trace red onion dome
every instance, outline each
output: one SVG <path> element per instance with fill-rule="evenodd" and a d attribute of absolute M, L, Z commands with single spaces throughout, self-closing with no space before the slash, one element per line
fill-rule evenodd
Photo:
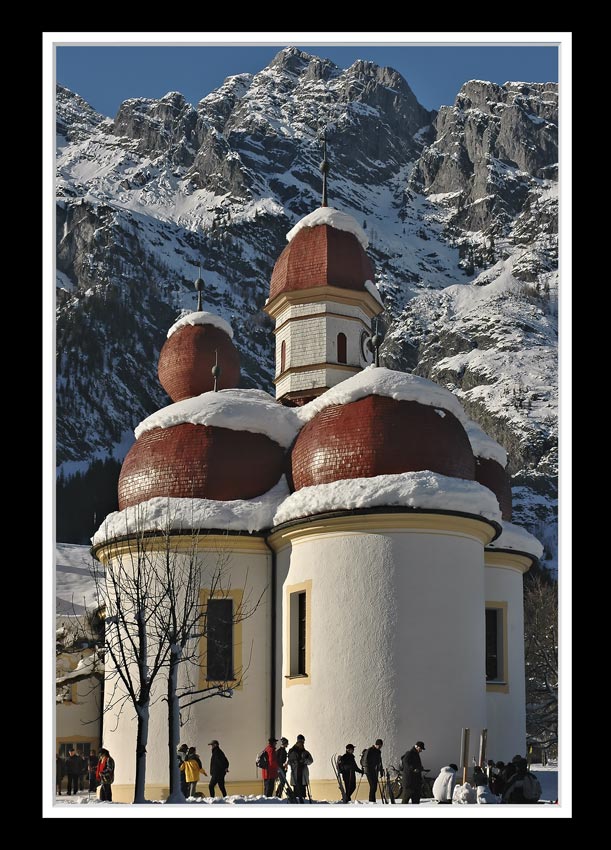
<path fill-rule="evenodd" d="M 218 360 L 220 371 L 217 382 L 217 389 L 227 389 L 237 387 L 240 379 L 240 360 L 238 352 L 232 341 L 233 333 L 230 325 L 221 318 L 206 312 L 201 311 L 186 315 L 173 325 L 168 332 L 168 338 L 161 351 L 158 366 L 158 375 L 161 384 L 173 401 L 180 401 L 214 389 L 214 378 L 212 370 Z"/>
<path fill-rule="evenodd" d="M 375 273 L 373 265 L 365 252 L 367 245 L 367 237 L 353 217 L 329 207 L 323 207 L 306 216 L 287 234 L 288 244 L 276 262 L 270 282 L 270 301 L 283 292 L 308 289 L 323 286 L 331 286 L 360 291 L 366 291 L 365 281 L 373 281 Z"/>
<path fill-rule="evenodd" d="M 497 498 L 502 514 L 502 519 L 509 522 L 512 515 L 512 495 L 510 478 L 505 469 L 508 460 L 506 450 L 492 438 L 476 423 L 472 421 L 467 421 L 466 428 L 476 461 L 475 474 L 476 481 L 491 490 Z"/>
<path fill-rule="evenodd" d="M 127 454 L 120 473 L 118 489 L 120 510 L 158 496 L 226 501 L 252 498 L 268 491 L 277 483 L 283 473 L 285 452 L 279 445 L 264 435 L 186 423 L 165 429 L 159 428 L 149 431 L 136 442 Z"/>
<path fill-rule="evenodd" d="M 493 492 L 497 498 L 501 509 L 502 519 L 507 522 L 510 522 L 512 517 L 512 495 L 510 479 L 506 471 L 496 460 L 477 457 L 475 468 L 475 480 L 479 483 L 485 486 Z"/>
<path fill-rule="evenodd" d="M 474 480 L 474 460 L 469 441 L 461 424 L 450 411 L 421 404 L 415 401 L 399 401 L 384 396 L 370 395 L 345 405 L 331 405 L 320 412 L 301 430 L 290 453 L 292 489 L 347 479 L 428 470 L 448 476 Z"/>
<path fill-rule="evenodd" d="M 285 466 L 285 451 L 292 441 L 298 428 L 294 412 L 278 404 L 267 394 L 259 390 L 228 390 L 208 393 L 170 405 L 147 418 L 136 429 L 137 440 L 126 456 L 119 479 L 119 509 L 123 509 L 159 496 L 166 497 L 227 501 L 251 499 L 268 491 L 279 481 Z"/>

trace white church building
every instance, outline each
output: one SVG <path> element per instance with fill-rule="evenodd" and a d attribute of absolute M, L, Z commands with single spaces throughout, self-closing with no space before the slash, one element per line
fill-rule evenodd
<path fill-rule="evenodd" d="M 489 757 L 507 761 L 526 748 L 522 575 L 543 552 L 534 537 L 511 523 L 511 492 L 505 450 L 468 419 L 456 395 L 427 379 L 374 365 L 373 320 L 382 310 L 364 233 L 352 216 L 324 206 L 302 219 L 287 235 L 288 243 L 275 265 L 265 310 L 276 322 L 275 398 L 260 390 L 239 389 L 239 359 L 228 323 L 202 310 L 184 316 L 170 329 L 159 360 L 159 378 L 174 402 L 141 422 L 120 474 L 119 512 L 108 517 L 94 538 L 94 554 L 104 566 L 144 545 L 152 558 L 163 558 L 169 538 L 178 558 L 194 545 L 203 564 L 222 560 L 227 580 L 222 592 L 201 582 L 210 625 L 195 679 L 201 688 L 221 681 L 232 686 L 232 697 L 207 699 L 183 712 L 180 740 L 197 747 L 205 762 L 208 742 L 216 738 L 228 758 L 227 793 L 262 793 L 255 758 L 270 737 L 303 735 L 314 760 L 309 773 L 315 799 L 337 799 L 338 791 L 330 761 L 350 741 L 359 751 L 382 737 L 384 764 L 394 764 L 418 739 L 426 742 L 425 765 L 434 777 L 440 766 L 460 760 L 461 729 L 471 729 L 470 759 L 478 756 L 479 734 L 486 728 Z M 167 706 L 161 680 L 152 702 L 148 743 L 147 797 L 162 800 L 168 792 Z M 115 800 L 133 798 L 135 722 L 128 709 L 115 724 L 111 711 L 105 717 L 103 742 L 116 761 Z M 247 599 L 259 601 L 250 617 L 230 622 Z M 222 643 L 210 637 L 225 629 Z"/>

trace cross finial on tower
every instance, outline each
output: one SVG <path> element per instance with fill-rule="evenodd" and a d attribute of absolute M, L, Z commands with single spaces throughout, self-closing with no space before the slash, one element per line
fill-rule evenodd
<path fill-rule="evenodd" d="M 218 349 L 215 349 L 215 363 L 211 370 L 214 380 L 214 392 L 218 392 L 218 380 L 221 374 L 221 368 L 218 362 Z"/>
<path fill-rule="evenodd" d="M 204 287 L 204 282 L 201 276 L 201 266 L 200 264 L 198 277 L 195 282 L 195 288 L 198 294 L 197 299 L 197 312 L 202 311 L 202 294 Z"/>
<path fill-rule="evenodd" d="M 377 316 L 374 320 L 374 332 L 370 340 L 374 352 L 375 360 L 375 366 L 379 368 L 379 351 L 381 344 L 383 341 L 383 335 L 379 332 L 378 327 L 378 319 Z"/>
<path fill-rule="evenodd" d="M 328 207 L 327 181 L 329 169 L 329 164 L 327 158 L 327 148 L 326 125 L 322 129 L 321 134 L 323 157 L 320 167 L 322 175 L 322 200 L 321 207 Z"/>

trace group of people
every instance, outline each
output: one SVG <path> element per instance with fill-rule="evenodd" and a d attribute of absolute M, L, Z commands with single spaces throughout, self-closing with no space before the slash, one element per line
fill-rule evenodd
<path fill-rule="evenodd" d="M 56 787 L 57 795 L 61 797 L 63 777 L 67 776 L 67 795 L 72 795 L 85 790 L 85 784 L 87 779 L 89 793 L 95 793 L 100 785 L 100 800 L 112 801 L 112 791 L 111 786 L 114 781 L 114 774 L 115 764 L 107 749 L 102 748 L 98 754 L 93 750 L 86 756 L 79 750 L 72 748 L 64 760 L 58 753 L 56 757 Z"/>
<path fill-rule="evenodd" d="M 529 772 L 527 759 L 517 754 L 509 763 L 488 761 L 485 769 L 477 765 L 473 767 L 472 782 L 456 788 L 458 766 L 452 763 L 442 768 L 433 786 L 433 797 L 439 803 L 493 803 L 530 804 L 538 802 L 541 792 L 540 784 L 534 775 Z"/>
<path fill-rule="evenodd" d="M 177 750 L 177 755 L 181 777 L 181 790 L 185 798 L 195 796 L 200 775 L 208 776 L 202 765 L 201 759 L 194 748 L 182 743 Z M 214 797 L 216 786 L 220 789 L 221 796 L 226 797 L 225 776 L 229 769 L 229 761 L 220 747 L 218 740 L 214 739 L 207 745 L 211 747 L 210 759 L 209 796 Z"/>
<path fill-rule="evenodd" d="M 297 736 L 295 744 L 288 750 L 289 740 L 282 736 L 280 740 L 280 747 L 276 748 L 278 741 L 275 737 L 268 738 L 268 744 L 259 758 L 265 753 L 265 759 L 261 762 L 265 765 L 261 768 L 264 785 L 264 793 L 266 797 L 281 797 L 285 789 L 290 798 L 303 803 L 309 788 L 309 766 L 314 762 L 311 754 L 305 747 L 305 737 L 301 734 Z"/>

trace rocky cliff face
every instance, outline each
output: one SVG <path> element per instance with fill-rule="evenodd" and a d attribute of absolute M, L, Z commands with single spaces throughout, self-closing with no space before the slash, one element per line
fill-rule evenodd
<path fill-rule="evenodd" d="M 258 75 L 237 74 L 193 107 L 177 92 L 157 100 L 131 99 L 122 104 L 114 121 L 99 115 L 78 96 L 58 86 L 57 211 L 58 461 L 67 475 L 107 456 L 123 457 L 136 423 L 167 400 L 156 379 L 156 359 L 167 329 L 181 309 L 194 307 L 192 284 L 200 264 L 206 285 L 205 306 L 232 322 L 243 363 L 243 385 L 271 388 L 273 353 L 270 321 L 262 312 L 272 268 L 293 222 L 320 203 L 320 127 L 326 124 L 331 165 L 329 202 L 355 215 L 367 231 L 388 327 L 383 353 L 388 365 L 412 369 L 454 389 L 476 419 L 509 450 L 519 504 L 529 527 L 538 534 L 553 518 L 556 422 L 556 136 L 555 87 L 548 84 L 465 83 L 453 107 L 442 107 L 437 117 L 423 108 L 399 73 L 360 61 L 344 71 L 327 61 L 287 47 Z"/>

